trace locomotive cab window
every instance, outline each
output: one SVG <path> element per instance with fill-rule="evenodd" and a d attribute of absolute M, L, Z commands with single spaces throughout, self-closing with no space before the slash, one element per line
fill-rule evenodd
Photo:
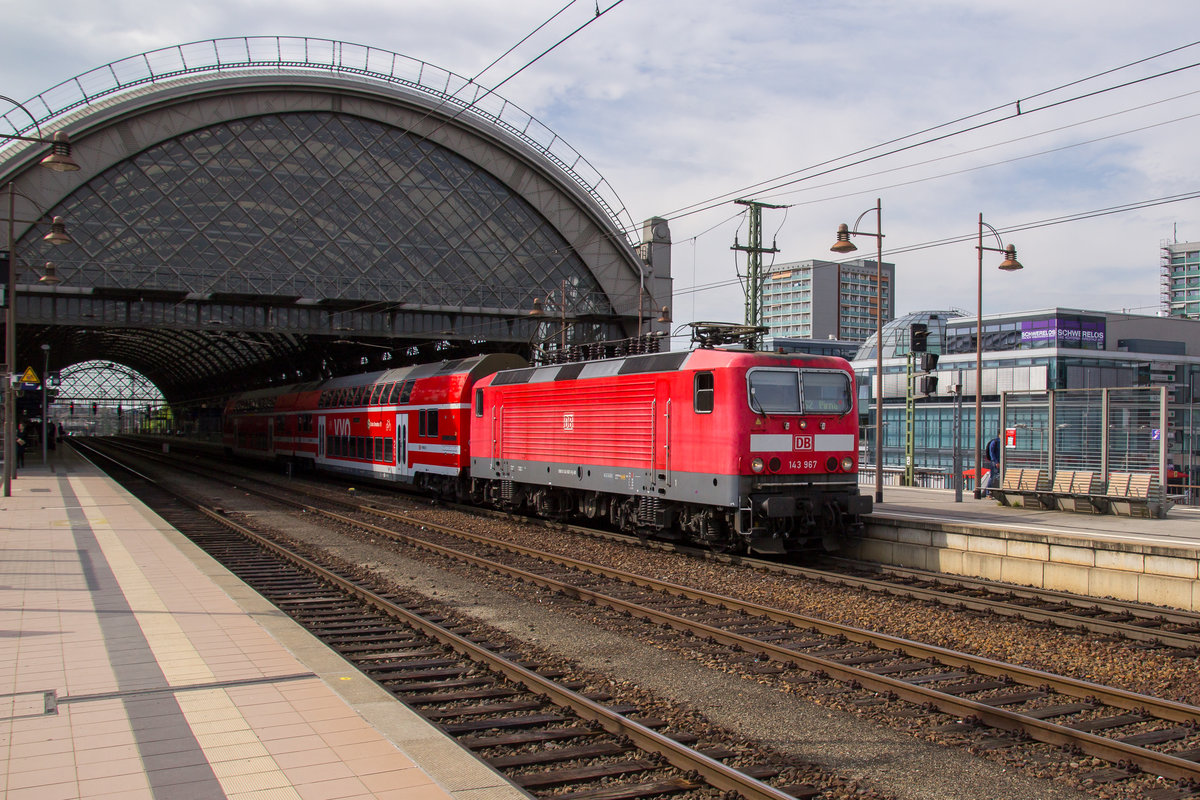
<path fill-rule="evenodd" d="M 483 415 L 483 390 L 480 388 L 476 388 L 474 394 L 474 408 L 475 416 L 481 418 Z"/>
<path fill-rule="evenodd" d="M 712 413 L 714 406 L 714 377 L 712 372 L 697 372 L 694 377 L 694 413 Z"/>
<path fill-rule="evenodd" d="M 799 374 L 797 370 L 758 369 L 750 371 L 747 376 L 750 409 L 760 413 L 781 413 L 796 414 L 800 412 Z"/>
<path fill-rule="evenodd" d="M 801 387 L 804 413 L 823 414 L 845 414 L 853 409 L 849 376 L 842 372 L 833 371 L 829 372 L 802 371 L 801 376 Z"/>
<path fill-rule="evenodd" d="M 758 369 L 749 371 L 747 377 L 750 407 L 758 413 L 816 414 L 846 414 L 852 409 L 852 401 L 849 376 L 845 372 L 804 370 Z"/>

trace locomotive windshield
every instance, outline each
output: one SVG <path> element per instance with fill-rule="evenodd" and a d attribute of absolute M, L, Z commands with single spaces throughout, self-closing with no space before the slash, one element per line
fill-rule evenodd
<path fill-rule="evenodd" d="M 747 374 L 750 407 L 755 411 L 764 414 L 778 413 L 787 414 L 846 414 L 852 409 L 852 401 L 849 378 L 844 372 L 812 371 L 789 369 L 754 369 Z"/>
<path fill-rule="evenodd" d="M 801 390 L 804 413 L 833 414 L 844 414 L 852 411 L 852 400 L 849 376 L 842 372 L 819 372 L 801 371 Z"/>

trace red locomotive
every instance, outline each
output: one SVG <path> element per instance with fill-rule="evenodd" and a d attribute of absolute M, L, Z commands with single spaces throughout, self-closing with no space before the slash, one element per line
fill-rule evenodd
<path fill-rule="evenodd" d="M 871 511 L 871 498 L 859 494 L 857 482 L 858 422 L 853 375 L 848 363 L 838 358 L 725 349 L 698 349 L 529 368 L 516 356 L 493 355 L 354 376 L 240 396 L 229 403 L 224 424 L 226 449 L 239 454 L 301 461 L 320 469 L 414 483 L 442 494 L 561 519 L 576 517 L 605 520 L 621 530 L 689 541 L 719 549 L 785 553 L 820 547 L 835 549 L 861 526 L 860 515 Z"/>
<path fill-rule="evenodd" d="M 859 525 L 859 515 L 870 511 L 870 498 L 859 495 L 857 481 L 858 424 L 852 371 L 845 361 L 835 358 L 702 348 L 696 350 L 507 371 L 481 380 L 475 387 L 471 433 L 471 478 L 476 497 L 502 507 L 531 507 L 543 516 L 606 519 L 621 530 L 684 538 L 713 547 L 779 553 L 804 549 L 820 542 L 832 550 Z"/>

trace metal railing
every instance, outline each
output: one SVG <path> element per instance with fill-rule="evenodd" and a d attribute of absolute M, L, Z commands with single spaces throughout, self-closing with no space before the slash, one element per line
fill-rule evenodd
<path fill-rule="evenodd" d="M 914 487 L 954 491 L 954 475 L 950 471 L 931 469 L 916 469 L 914 477 Z M 1200 506 L 1200 484 L 1189 484 L 1181 480 L 1168 482 L 1166 493 L 1177 505 Z M 884 486 L 899 487 L 904 486 L 905 470 L 901 467 L 884 467 L 883 482 Z M 860 464 L 857 481 L 860 487 L 875 487 L 875 467 L 870 464 Z M 963 483 L 963 493 L 971 493 L 974 489 L 974 477 L 964 472 Z"/>

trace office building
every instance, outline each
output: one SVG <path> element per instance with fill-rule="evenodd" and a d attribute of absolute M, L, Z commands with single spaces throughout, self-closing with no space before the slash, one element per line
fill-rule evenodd
<path fill-rule="evenodd" d="M 1185 243 L 1164 243 L 1162 247 L 1161 288 L 1162 314 L 1166 316 L 1200 320 L 1200 242 L 1189 242 Z"/>
<path fill-rule="evenodd" d="M 770 336 L 818 340 L 829 339 L 861 342 L 876 331 L 876 297 L 882 297 L 884 322 L 894 316 L 894 264 L 883 262 L 881 292 L 876 289 L 876 262 L 872 259 L 857 259 L 841 263 L 813 260 L 777 264 L 765 271 L 762 292 L 762 323 L 770 328 Z"/>

